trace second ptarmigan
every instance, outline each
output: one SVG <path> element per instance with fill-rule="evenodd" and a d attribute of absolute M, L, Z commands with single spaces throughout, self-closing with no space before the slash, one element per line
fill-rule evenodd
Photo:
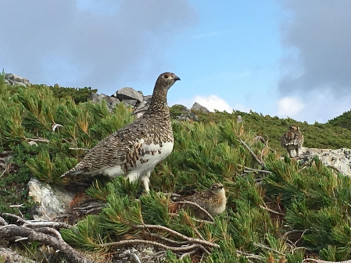
<path fill-rule="evenodd" d="M 91 177 L 100 174 L 108 176 L 112 178 L 121 175 L 125 175 L 130 181 L 141 180 L 143 184 L 145 191 L 149 192 L 149 181 L 150 175 L 155 166 L 172 152 L 174 141 L 167 99 L 167 93 L 169 89 L 176 81 L 181 79 L 173 73 L 167 72 L 160 75 L 157 80 L 154 89 L 150 105 L 148 109 L 141 118 L 110 135 L 101 141 L 87 153 L 83 159 L 74 167 L 62 175 L 62 177 L 72 175 L 87 176 Z"/>

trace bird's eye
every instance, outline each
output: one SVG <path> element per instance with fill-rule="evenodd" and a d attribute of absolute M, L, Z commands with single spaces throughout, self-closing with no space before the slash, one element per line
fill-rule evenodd
<path fill-rule="evenodd" d="M 164 75 L 164 78 L 168 78 L 169 76 L 168 75 Z"/>

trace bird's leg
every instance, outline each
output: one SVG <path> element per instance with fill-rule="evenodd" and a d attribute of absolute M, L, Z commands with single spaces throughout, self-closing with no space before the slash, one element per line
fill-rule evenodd
<path fill-rule="evenodd" d="M 150 191 L 149 186 L 150 176 L 151 172 L 147 172 L 141 176 L 140 180 L 142 181 L 143 185 L 144 188 L 146 192 L 149 192 Z"/>
<path fill-rule="evenodd" d="M 138 178 L 138 174 L 136 173 L 130 173 L 127 175 L 127 179 L 128 178 L 130 182 L 133 182 L 137 180 Z"/>

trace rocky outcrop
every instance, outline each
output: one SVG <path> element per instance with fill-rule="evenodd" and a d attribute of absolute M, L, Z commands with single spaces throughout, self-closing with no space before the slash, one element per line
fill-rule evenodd
<path fill-rule="evenodd" d="M 319 160 L 325 165 L 336 170 L 337 171 L 347 176 L 351 176 L 351 149 L 343 148 L 334 150 L 330 149 L 322 149 L 302 147 L 301 149 L 301 153 L 297 159 L 302 165 L 308 165 L 312 163 L 314 157 L 318 157 Z"/>
<path fill-rule="evenodd" d="M 134 89 L 129 87 L 125 87 L 125 88 L 120 89 L 113 94 L 112 97 L 115 97 L 122 101 L 125 100 L 135 100 L 137 104 L 138 103 L 141 103 L 143 100 L 143 96 L 142 92 L 134 90 Z"/>
<path fill-rule="evenodd" d="M 90 97 L 90 100 L 94 103 L 98 103 L 102 101 L 105 101 L 109 110 L 112 111 L 121 101 L 117 98 L 103 94 L 92 93 Z"/>
<path fill-rule="evenodd" d="M 190 110 L 192 111 L 204 113 L 209 113 L 210 111 L 205 107 L 196 102 L 192 105 L 192 106 Z"/>
<path fill-rule="evenodd" d="M 184 106 L 179 104 L 174 104 L 170 109 L 171 118 L 174 119 L 176 119 L 180 121 L 196 121 L 198 120 L 198 116 L 194 113 L 190 111 L 187 107 Z"/>
<path fill-rule="evenodd" d="M 136 107 L 135 106 L 134 114 L 136 114 L 136 117 L 139 118 L 145 113 L 149 106 L 151 101 L 152 96 L 150 95 L 143 97 L 143 101 Z"/>
<path fill-rule="evenodd" d="M 33 218 L 40 220 L 53 220 L 59 216 L 63 214 L 67 213 L 70 205 L 74 198 L 74 194 L 67 191 L 58 189 L 51 186 L 45 183 L 41 182 L 36 179 L 32 178 L 28 184 L 29 192 L 28 194 L 37 205 L 35 207 L 33 213 Z"/>
<path fill-rule="evenodd" d="M 5 75 L 5 83 L 11 85 L 25 86 L 24 87 L 31 85 L 31 82 L 30 84 L 29 80 L 19 76 L 12 73 L 8 73 L 6 74 Z"/>

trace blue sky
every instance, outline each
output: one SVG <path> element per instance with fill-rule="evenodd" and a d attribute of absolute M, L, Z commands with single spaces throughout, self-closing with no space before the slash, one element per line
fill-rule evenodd
<path fill-rule="evenodd" d="M 151 94 L 155 80 L 160 73 L 171 70 L 183 80 L 172 87 L 168 96 L 169 105 L 179 103 L 190 107 L 196 101 L 210 109 L 251 111 L 281 117 L 291 117 L 300 121 L 324 122 L 350 110 L 351 60 L 351 17 L 348 12 L 351 8 L 351 0 L 309 0 L 268 0 L 264 1 L 242 0 L 223 0 L 218 2 L 199 0 L 75 0 L 40 0 L 34 1 L 0 0 L 2 10 L 0 34 L 0 65 L 4 70 L 27 78 L 33 83 L 56 84 L 68 87 L 79 87 L 90 86 L 109 96 L 121 87 L 129 86 L 142 91 L 145 95 Z"/>

